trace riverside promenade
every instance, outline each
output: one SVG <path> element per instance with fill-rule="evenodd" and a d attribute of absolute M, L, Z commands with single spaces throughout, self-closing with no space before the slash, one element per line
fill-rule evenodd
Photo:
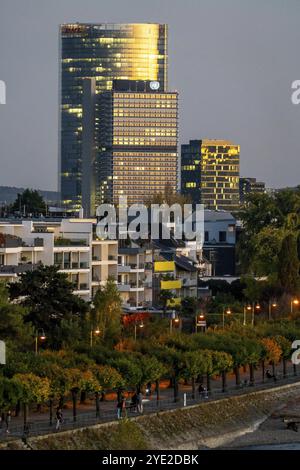
<path fill-rule="evenodd" d="M 262 380 L 262 374 L 260 369 L 255 370 L 255 383 L 252 387 L 246 382 L 249 378 L 248 372 L 241 371 L 241 386 L 236 386 L 234 376 L 229 374 L 227 388 L 225 392 L 222 389 L 222 381 L 220 377 L 217 377 L 212 380 L 212 392 L 198 393 L 198 387 L 194 398 L 192 395 L 192 391 L 191 386 L 180 384 L 178 399 L 174 402 L 173 390 L 170 388 L 161 389 L 159 401 L 153 391 L 149 397 L 144 395 L 143 404 L 143 414 L 147 414 L 156 413 L 160 411 L 177 409 L 213 400 L 220 400 L 226 397 L 243 395 L 258 390 L 270 389 L 278 386 L 300 382 L 300 374 L 295 376 L 293 368 L 290 362 L 287 368 L 287 374 L 284 378 L 279 367 L 276 376 L 276 382 L 272 379 L 266 379 Z M 67 402 L 66 407 L 63 411 L 64 418 L 60 430 L 56 431 L 54 415 L 52 424 L 49 423 L 49 412 L 46 406 L 39 412 L 31 410 L 28 422 L 28 427 L 24 434 L 23 416 L 14 417 L 13 415 L 9 428 L 9 434 L 6 430 L 4 422 L 0 431 L 0 442 L 4 442 L 16 438 L 23 438 L 64 431 L 117 420 L 116 399 L 111 399 L 101 402 L 100 407 L 100 414 L 96 417 L 95 404 L 93 399 L 89 399 L 85 404 L 78 404 L 76 420 L 74 420 L 71 403 Z M 126 401 L 126 413 L 123 415 L 128 418 L 135 417 L 139 414 L 130 405 L 130 393 Z"/>

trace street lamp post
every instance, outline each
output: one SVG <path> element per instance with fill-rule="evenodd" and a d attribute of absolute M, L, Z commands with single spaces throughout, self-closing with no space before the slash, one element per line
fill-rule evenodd
<path fill-rule="evenodd" d="M 173 321 L 175 326 L 176 325 L 180 324 L 180 320 L 174 309 L 171 314 L 170 321 L 170 334 L 172 333 L 173 329 Z"/>
<path fill-rule="evenodd" d="M 255 310 L 258 311 L 262 308 L 260 306 L 257 302 L 255 306 L 254 302 L 253 301 L 252 308 L 252 326 L 254 326 L 255 314 Z"/>
<path fill-rule="evenodd" d="M 299 305 L 299 300 L 297 299 L 292 299 L 291 301 L 290 308 L 291 306 L 290 311 L 290 313 L 293 314 L 293 306 L 295 305 Z"/>
<path fill-rule="evenodd" d="M 90 346 L 92 349 L 93 345 L 93 339 L 94 335 L 97 336 L 101 335 L 100 334 L 100 332 L 99 328 L 96 328 L 95 332 L 93 329 L 91 329 L 90 334 Z"/>
<path fill-rule="evenodd" d="M 37 356 L 38 352 L 38 344 L 40 340 L 41 342 L 46 340 L 46 336 L 44 331 L 43 329 L 39 329 L 36 331 L 35 340 L 35 353 Z"/>
<path fill-rule="evenodd" d="M 225 324 L 225 312 L 226 310 L 226 314 L 229 315 L 231 314 L 231 312 L 230 308 L 225 309 L 224 307 L 223 309 L 222 318 L 223 328 L 224 330 Z"/>
<path fill-rule="evenodd" d="M 136 341 L 137 339 L 137 322 L 135 322 L 134 329 L 134 340 Z M 138 326 L 142 329 L 144 326 L 144 324 L 142 320 L 141 322 Z"/>
<path fill-rule="evenodd" d="M 269 300 L 269 304 L 268 319 L 269 321 L 272 320 L 272 309 L 277 307 L 277 303 L 274 301 Z"/>
<path fill-rule="evenodd" d="M 247 310 L 249 311 L 253 310 L 252 309 L 251 305 L 247 304 L 249 305 L 244 305 L 244 317 L 243 324 L 244 326 L 247 324 L 247 320 L 246 313 L 247 315 Z"/>
<path fill-rule="evenodd" d="M 199 313 L 201 314 L 196 315 L 195 320 L 195 330 L 196 334 L 198 331 L 198 327 L 200 327 L 202 330 L 203 326 L 205 330 L 205 317 L 204 313 Z"/>

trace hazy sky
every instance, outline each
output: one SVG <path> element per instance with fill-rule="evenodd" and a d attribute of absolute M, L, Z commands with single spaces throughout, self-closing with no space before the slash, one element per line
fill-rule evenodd
<path fill-rule="evenodd" d="M 300 77 L 299 55 L 300 33 L 300 0 L 293 0 L 0 0 L 0 79 L 7 83 L 7 105 L 0 105 L 0 185 L 28 186 L 45 189 L 57 189 L 58 145 L 58 24 L 69 21 L 90 22 L 157 22 L 169 24 L 169 87 L 180 92 L 180 142 L 201 138 L 213 138 L 230 139 L 241 145 L 241 175 L 254 176 L 267 182 L 268 187 L 299 184 L 300 126 L 300 105 L 296 106 L 291 103 L 291 83 Z"/>

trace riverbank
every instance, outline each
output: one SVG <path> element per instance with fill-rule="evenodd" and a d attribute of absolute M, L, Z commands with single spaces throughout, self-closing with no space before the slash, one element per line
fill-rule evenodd
<path fill-rule="evenodd" d="M 99 450 L 122 450 L 155 449 L 159 450 L 186 449 L 224 448 L 243 447 L 251 445 L 246 439 L 253 436 L 253 444 L 262 444 L 261 440 L 254 439 L 255 434 L 271 423 L 278 426 L 283 413 L 287 412 L 283 407 L 290 406 L 300 397 L 300 382 L 231 397 L 216 401 L 211 401 L 188 407 L 141 416 L 120 422 L 112 422 L 55 434 L 28 438 L 28 448 L 34 449 Z M 2 449 L 25 449 L 21 440 L 8 442 L 2 445 Z M 284 442 L 291 442 L 290 436 L 298 436 L 296 432 L 281 429 L 282 435 L 288 440 Z M 273 431 L 269 430 L 270 436 Z"/>
<path fill-rule="evenodd" d="M 296 432 L 288 429 L 286 425 L 283 421 L 283 418 L 288 417 L 300 421 L 300 402 L 299 397 L 294 397 L 289 400 L 281 407 L 273 412 L 254 432 L 245 434 L 236 438 L 230 443 L 224 447 L 232 449 L 275 449 L 300 449 L 300 432 Z"/>

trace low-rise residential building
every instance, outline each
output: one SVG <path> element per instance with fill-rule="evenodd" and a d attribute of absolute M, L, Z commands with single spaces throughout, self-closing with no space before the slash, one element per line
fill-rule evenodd
<path fill-rule="evenodd" d="M 144 306 L 145 302 L 145 289 L 144 285 L 145 275 L 145 253 L 144 249 L 137 246 L 133 246 L 131 247 L 120 247 L 118 254 L 118 288 L 125 307 L 135 307 L 135 308 Z"/>
<path fill-rule="evenodd" d="M 59 270 L 67 275 L 74 287 L 74 293 L 87 301 L 91 300 L 99 286 L 104 285 L 109 276 L 117 277 L 117 260 L 118 242 L 114 240 L 98 240 L 93 229 L 96 223 L 95 219 L 66 219 L 56 220 L 38 219 L 40 220 L 0 221 L 0 279 L 9 280 L 17 279 L 19 274 L 27 270 L 33 269 L 40 264 L 58 266 Z"/>

